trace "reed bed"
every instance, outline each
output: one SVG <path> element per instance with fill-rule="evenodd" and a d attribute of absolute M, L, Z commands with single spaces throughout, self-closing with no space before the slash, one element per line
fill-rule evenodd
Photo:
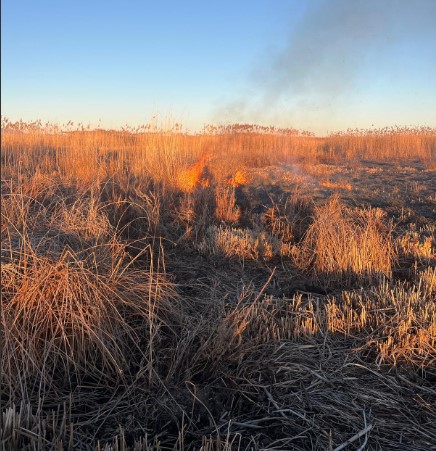
<path fill-rule="evenodd" d="M 119 176 L 127 171 L 132 176 L 150 176 L 157 182 L 173 185 L 187 184 L 182 189 L 192 190 L 197 183 L 210 177 L 221 178 L 224 172 L 238 184 L 245 179 L 243 171 L 245 167 L 259 167 L 285 162 L 308 162 L 333 163 L 373 159 L 377 161 L 406 161 L 420 160 L 430 167 L 434 166 L 436 158 L 436 130 L 432 128 L 387 128 L 380 130 L 351 130 L 321 138 L 296 130 L 240 124 L 221 127 L 205 127 L 202 133 L 192 134 L 185 133 L 179 124 L 149 124 L 130 130 L 87 130 L 82 126 L 72 130 L 50 124 L 13 122 L 2 118 L 2 160 L 4 168 L 4 177 L 38 173 L 55 174 L 82 181 L 100 179 L 110 176 Z M 211 175 L 202 176 L 205 168 Z"/>

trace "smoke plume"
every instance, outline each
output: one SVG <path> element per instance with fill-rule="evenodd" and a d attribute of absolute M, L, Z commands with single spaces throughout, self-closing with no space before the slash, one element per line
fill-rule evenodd
<path fill-rule="evenodd" d="M 247 93 L 219 107 L 216 112 L 216 118 L 238 121 L 257 122 L 273 121 L 284 115 L 291 121 L 297 119 L 302 110 L 312 120 L 321 119 L 330 109 L 333 114 L 338 99 L 366 84 L 362 77 L 369 69 L 372 75 L 369 84 L 386 74 L 385 62 L 397 59 L 404 46 L 419 45 L 431 42 L 428 58 L 436 58 L 435 44 L 436 40 L 436 0 L 315 0 L 306 2 L 306 12 L 296 26 L 291 29 L 284 46 L 256 65 L 248 82 Z"/>

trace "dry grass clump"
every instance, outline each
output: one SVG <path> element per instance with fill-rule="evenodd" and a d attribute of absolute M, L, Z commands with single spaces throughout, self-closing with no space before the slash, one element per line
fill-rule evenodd
<path fill-rule="evenodd" d="M 436 362 L 436 304 L 433 296 L 424 286 L 421 280 L 419 285 L 409 287 L 398 284 L 393 289 L 386 284 L 381 285 L 379 289 L 363 296 L 355 294 L 351 302 L 359 302 L 366 301 L 365 311 L 369 317 L 366 322 L 372 329 L 371 339 L 368 340 L 368 347 L 375 347 L 378 354 L 376 362 L 381 363 L 387 362 L 396 364 L 403 360 L 412 362 L 423 367 L 435 368 Z"/>
<path fill-rule="evenodd" d="M 117 243 L 105 245 L 107 252 L 102 252 L 102 246 L 77 252 L 67 248 L 58 256 L 41 256 L 33 249 L 30 241 L 23 238 L 20 249 L 11 250 L 15 257 L 10 263 L 2 265 L 3 290 L 2 295 L 2 354 L 3 384 L 28 399 L 36 395 L 43 396 L 57 387 L 72 387 L 84 379 L 102 382 L 119 380 L 129 368 L 134 355 L 144 356 L 147 346 L 156 338 L 154 329 L 165 323 L 168 314 L 176 310 L 173 301 L 175 294 L 173 287 L 162 274 L 156 273 L 151 269 L 134 269 L 126 258 L 124 247 Z"/>
<path fill-rule="evenodd" d="M 242 260 L 269 260 L 275 257 L 290 255 L 290 246 L 264 230 L 255 230 L 246 228 L 242 229 L 220 225 L 218 226 L 213 225 L 207 228 L 205 236 L 196 246 L 200 252 L 207 253 L 214 255 L 221 255 L 227 257 L 235 257 Z"/>
<path fill-rule="evenodd" d="M 39 191 L 35 190 L 32 191 L 33 196 L 24 192 L 23 185 L 17 185 L 11 184 L 10 189 L 3 195 L 2 210 L 2 237 L 3 241 L 2 252 L 5 252 L 8 243 L 16 242 L 26 238 L 39 243 L 35 248 L 41 249 L 40 242 L 45 241 L 45 245 L 49 244 L 50 238 L 54 238 L 53 243 L 58 243 L 68 236 L 75 244 L 72 249 L 81 249 L 98 244 L 108 244 L 116 234 L 115 228 L 109 219 L 106 205 L 101 200 L 95 189 L 88 191 L 82 191 L 72 186 L 57 185 L 55 178 L 51 186 L 47 185 Z M 33 185 L 35 176 L 30 179 L 29 183 Z"/>
<path fill-rule="evenodd" d="M 75 234 L 84 240 L 99 243 L 107 242 L 114 233 L 114 228 L 111 224 L 104 209 L 105 207 L 99 200 L 95 194 L 88 197 L 83 196 L 74 201 L 71 205 L 66 205 L 62 202 L 58 203 L 56 210 L 52 215 L 52 227 L 56 227 L 66 233 L 70 233 Z"/>
<path fill-rule="evenodd" d="M 276 204 L 265 211 L 263 216 L 263 220 L 267 228 L 271 230 L 272 234 L 276 236 L 281 238 L 283 241 L 288 243 L 294 240 L 294 232 L 293 221 L 289 216 L 281 214 L 280 208 L 279 209 Z"/>
<path fill-rule="evenodd" d="M 20 181 L 9 180 L 2 194 L 2 235 L 7 232 L 14 234 L 25 230 L 33 232 L 37 230 L 43 234 L 49 231 L 62 230 L 68 233 L 74 233 L 86 240 L 96 240 L 99 235 L 103 241 L 113 235 L 113 229 L 110 225 L 107 217 L 95 191 L 90 191 L 83 187 L 78 188 L 65 180 L 60 180 L 56 177 L 51 178 L 37 173 L 28 179 Z"/>
<path fill-rule="evenodd" d="M 167 237 L 172 237 L 179 242 L 182 240 L 186 243 L 191 243 L 191 241 L 197 241 L 198 237 L 203 235 L 210 222 L 214 215 L 215 207 L 215 192 L 213 187 L 200 187 L 191 193 L 184 193 L 176 199 L 172 206 L 167 223 L 171 224 L 171 227 L 165 227 Z"/>
<path fill-rule="evenodd" d="M 1 236 L 2 240 L 6 239 L 9 233 L 18 233 L 22 231 L 24 227 L 32 229 L 47 223 L 49 215 L 47 209 L 42 204 L 35 202 L 35 200 L 28 196 L 24 195 L 19 192 L 10 192 L 2 195 L 1 212 Z"/>
<path fill-rule="evenodd" d="M 236 204 L 236 200 L 235 189 L 231 187 L 221 186 L 217 186 L 215 190 L 215 201 L 216 206 L 215 211 L 215 216 L 218 220 L 233 224 L 237 223 L 239 221 L 241 214 L 240 208 Z"/>
<path fill-rule="evenodd" d="M 421 279 L 417 285 L 408 285 L 400 283 L 392 285 L 385 282 L 370 291 L 361 291 L 343 292 L 341 299 L 331 299 L 326 307 L 327 326 L 329 331 L 344 333 L 348 335 L 362 334 L 362 338 L 365 342 L 362 349 L 367 349 L 376 353 L 376 360 L 377 364 L 388 363 L 398 364 L 402 361 L 411 362 L 424 367 L 433 367 L 436 363 L 436 307 L 433 294 L 425 286 L 425 282 Z"/>
<path fill-rule="evenodd" d="M 1 364 L 3 369 L 2 390 L 9 393 L 10 398 L 30 400 L 52 396 L 58 390 L 71 390 L 83 380 L 104 383 L 123 380 L 133 363 L 147 357 L 148 362 L 154 358 L 148 351 L 158 336 L 159 327 L 173 318 L 179 308 L 171 303 L 176 297 L 174 287 L 156 265 L 151 246 L 139 250 L 143 268 L 136 267 L 134 259 L 127 251 L 127 244 L 119 239 L 123 229 L 109 220 L 108 209 L 113 203 L 102 202 L 98 185 L 89 192 L 73 187 L 56 186 L 56 178 L 38 192 L 36 181 L 39 176 L 32 176 L 29 181 L 34 197 L 23 192 L 23 186 L 11 184 L 2 204 L 2 332 Z M 145 211 L 151 196 L 144 195 Z M 153 231 L 149 220 L 146 230 Z M 148 211 L 154 212 L 154 205 L 149 206 Z"/>
<path fill-rule="evenodd" d="M 422 283 L 422 289 L 426 291 L 430 295 L 436 295 L 436 266 L 429 267 L 424 270 L 419 272 L 417 276 L 417 284 Z"/>
<path fill-rule="evenodd" d="M 314 204 L 311 198 L 302 194 L 297 188 L 292 194 L 283 198 L 276 202 L 273 201 L 271 207 L 267 209 L 262 218 L 262 222 L 269 231 L 285 243 L 298 242 L 302 239 L 312 221 Z"/>
<path fill-rule="evenodd" d="M 399 250 L 404 256 L 413 258 L 419 261 L 435 259 L 436 251 L 436 240 L 434 236 L 428 235 L 414 231 L 409 231 L 401 236 L 397 241 L 397 243 Z"/>
<path fill-rule="evenodd" d="M 379 209 L 351 209 L 344 206 L 336 195 L 323 206 L 315 208 L 313 224 L 309 228 L 302 243 L 300 255 L 297 259 L 297 263 L 301 268 L 312 271 L 319 281 L 327 285 L 336 283 L 349 284 L 354 282 L 365 283 L 377 281 L 382 276 L 390 277 L 395 258 L 394 248 L 391 236 L 392 228 L 384 221 L 385 213 Z"/>

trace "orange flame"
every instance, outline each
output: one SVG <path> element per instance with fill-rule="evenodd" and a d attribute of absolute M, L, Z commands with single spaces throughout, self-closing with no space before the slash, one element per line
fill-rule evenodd
<path fill-rule="evenodd" d="M 249 182 L 249 178 L 245 171 L 241 170 L 237 170 L 234 175 L 234 176 L 229 179 L 227 183 L 235 188 L 246 184 Z"/>
<path fill-rule="evenodd" d="M 177 185 L 182 191 L 187 192 L 191 192 L 195 190 L 198 186 L 206 187 L 210 185 L 210 175 L 208 174 L 206 164 L 209 158 L 209 152 L 204 152 L 200 157 L 197 162 L 190 166 L 186 169 L 180 171 L 177 178 Z"/>

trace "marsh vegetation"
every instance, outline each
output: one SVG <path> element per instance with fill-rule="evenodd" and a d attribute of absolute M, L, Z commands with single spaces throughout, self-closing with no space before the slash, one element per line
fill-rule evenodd
<path fill-rule="evenodd" d="M 206 450 L 406 449 L 427 450 L 436 445 L 436 130 L 427 128 L 413 129 L 353 130 L 321 138 L 294 130 L 246 125 L 207 127 L 199 134 L 186 134 L 178 124 L 152 125 L 119 131 L 2 121 L 2 213 L 1 441 L 5 449 Z"/>

